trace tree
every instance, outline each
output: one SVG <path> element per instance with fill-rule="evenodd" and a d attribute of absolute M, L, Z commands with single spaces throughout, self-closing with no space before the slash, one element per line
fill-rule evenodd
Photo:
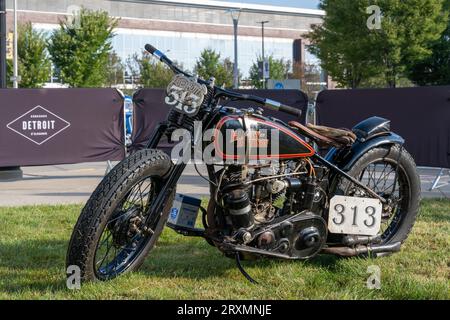
<path fill-rule="evenodd" d="M 133 84 L 137 84 L 140 77 L 140 61 L 145 57 L 146 53 L 143 53 L 141 58 L 136 52 L 133 56 L 129 56 L 126 61 L 125 75 L 125 79 L 124 79 L 126 83 L 130 82 Z"/>
<path fill-rule="evenodd" d="M 311 33 L 307 36 L 311 42 L 309 48 L 310 52 L 316 55 L 321 61 L 322 68 L 328 71 L 334 80 L 344 87 L 355 88 L 359 86 L 362 80 L 370 77 L 376 75 L 376 68 L 372 67 L 376 57 L 371 49 L 374 35 L 365 25 L 367 18 L 365 11 L 367 4 L 359 0 L 352 1 L 338 0 L 334 1 L 322 0 L 319 7 L 327 12 L 322 25 L 314 25 Z"/>
<path fill-rule="evenodd" d="M 311 100 L 315 99 L 318 92 L 320 92 L 324 87 L 320 84 L 322 81 L 322 71 L 319 65 L 307 63 L 301 63 L 297 62 L 293 64 L 292 73 L 288 74 L 290 79 L 300 79 L 301 83 L 301 87 L 302 91 L 306 93 Z"/>
<path fill-rule="evenodd" d="M 114 52 L 112 52 L 109 56 L 107 68 L 108 73 L 107 80 L 107 85 L 110 87 L 116 86 L 115 85 L 124 83 L 124 77 L 125 67 L 120 57 Z"/>
<path fill-rule="evenodd" d="M 222 80 L 222 85 L 224 85 L 228 88 L 232 88 L 233 86 L 234 72 L 234 62 L 228 57 L 223 60 L 223 66 L 225 70 L 224 73 L 225 75 L 226 73 L 225 80 Z M 243 76 L 242 75 L 240 71 L 238 69 L 238 83 L 240 83 Z M 221 83 L 219 82 L 215 81 L 219 84 Z"/>
<path fill-rule="evenodd" d="M 102 86 L 107 83 L 108 73 L 107 67 L 109 58 L 112 51 L 112 46 L 111 41 L 114 36 L 113 30 L 117 26 L 118 20 L 109 17 L 108 13 L 103 11 L 90 11 L 86 9 L 81 9 L 79 13 L 72 19 L 66 18 L 60 22 L 59 28 L 53 32 L 48 43 L 48 48 L 54 64 L 60 70 L 62 80 L 66 83 L 73 87 L 97 87 Z"/>
<path fill-rule="evenodd" d="M 430 44 L 430 49 L 432 52 L 431 56 L 412 65 L 408 72 L 410 77 L 417 85 L 446 85 L 450 84 L 450 19 L 448 19 L 447 28 L 438 40 L 435 41 Z M 444 13 L 448 15 L 450 8 L 450 0 L 447 0 Z"/>
<path fill-rule="evenodd" d="M 31 23 L 27 23 L 19 26 L 18 31 L 18 72 L 21 78 L 19 86 L 23 88 L 38 88 L 42 87 L 44 83 L 48 81 L 51 73 L 51 62 L 48 56 L 45 37 L 43 33 L 33 29 Z M 12 85 L 10 79 L 13 74 L 13 68 L 12 61 L 8 60 L 7 63 L 7 75 L 9 84 Z"/>
<path fill-rule="evenodd" d="M 206 49 L 202 51 L 200 58 L 197 61 L 195 66 L 194 71 L 199 77 L 206 79 L 213 77 L 216 79 L 216 83 L 220 86 L 224 85 L 225 87 L 229 88 L 233 86 L 233 64 L 229 58 L 221 60 L 221 55 L 213 50 L 211 49 Z"/>
<path fill-rule="evenodd" d="M 150 55 L 144 52 L 141 57 L 135 55 L 128 63 L 128 68 L 130 75 L 134 77 L 141 86 L 148 88 L 165 88 L 168 86 L 174 75 L 172 71 L 164 64 L 155 59 Z"/>
<path fill-rule="evenodd" d="M 284 59 L 275 59 L 271 54 L 268 58 L 269 62 L 270 74 L 270 78 L 276 80 L 283 80 L 288 78 L 291 67 L 291 62 Z M 253 63 L 252 67 L 250 69 L 250 78 L 252 86 L 258 89 L 262 89 L 264 86 L 264 82 L 262 81 L 260 68 L 259 65 L 262 61 L 262 56 L 258 56 L 257 61 Z"/>
<path fill-rule="evenodd" d="M 7 87 L 12 87 L 12 81 L 10 80 L 13 75 L 13 63 L 12 61 L 8 59 L 6 62 L 6 75 Z"/>
<path fill-rule="evenodd" d="M 439 37 L 445 26 L 444 22 L 446 18 L 442 13 L 442 5 L 444 0 L 344 0 L 321 0 L 320 8 L 326 11 L 323 24 L 314 26 L 308 37 L 312 44 L 311 52 L 317 55 L 322 62 L 322 66 L 341 86 L 355 88 L 360 86 L 364 82 L 369 82 L 371 78 L 383 76 L 387 86 L 395 87 L 399 78 L 403 76 L 408 66 L 430 55 L 431 51 L 427 48 L 427 44 Z M 367 25 L 370 16 L 366 11 L 370 5 L 378 5 L 382 12 L 380 29 L 371 30 Z"/>

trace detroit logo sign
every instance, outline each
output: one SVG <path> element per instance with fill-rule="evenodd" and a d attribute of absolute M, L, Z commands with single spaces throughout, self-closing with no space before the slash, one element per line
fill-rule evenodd
<path fill-rule="evenodd" d="M 70 127 L 70 123 L 41 106 L 37 106 L 6 125 L 11 130 L 30 141 L 38 145 L 41 145 L 53 138 L 60 133 Z"/>

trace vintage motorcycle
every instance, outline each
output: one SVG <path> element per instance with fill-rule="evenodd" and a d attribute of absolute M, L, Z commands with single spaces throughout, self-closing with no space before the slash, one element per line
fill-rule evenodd
<path fill-rule="evenodd" d="M 253 281 L 242 267 L 241 260 L 264 257 L 294 260 L 309 259 L 320 253 L 348 256 L 379 256 L 397 252 L 411 231 L 418 213 L 420 197 L 420 182 L 414 161 L 404 147 L 404 139 L 390 131 L 390 121 L 377 117 L 370 118 L 348 130 L 301 124 L 295 121 L 289 123 L 270 117 L 264 117 L 262 108 L 237 109 L 227 105 L 232 101 L 247 101 L 298 117 L 302 111 L 271 100 L 226 90 L 215 85 L 214 77 L 206 81 L 193 76 L 179 69 L 168 57 L 151 45 L 146 45 L 146 50 L 173 70 L 175 76 L 167 90 L 166 103 L 172 106 L 167 120 L 158 126 L 145 149 L 131 154 L 113 169 L 98 186 L 84 208 L 74 228 L 67 254 L 67 266 L 79 266 L 83 281 L 112 279 L 123 273 L 138 269 L 153 248 L 166 225 L 182 235 L 202 237 L 229 257 L 236 259 L 239 269 L 249 280 Z M 198 173 L 209 182 L 211 195 L 207 208 L 201 207 L 199 200 L 176 194 L 176 185 L 186 166 L 185 155 L 174 159 L 156 148 L 163 137 L 171 138 L 179 129 L 192 135 L 184 141 L 183 148 L 187 155 L 192 149 L 211 150 L 212 158 L 222 160 L 206 164 L 207 176 Z M 324 158 L 313 148 L 313 144 L 331 148 Z M 204 228 L 195 228 L 195 221 L 200 212 Z M 260 146 L 268 147 L 261 153 Z M 208 130 L 213 132 L 205 139 Z"/>

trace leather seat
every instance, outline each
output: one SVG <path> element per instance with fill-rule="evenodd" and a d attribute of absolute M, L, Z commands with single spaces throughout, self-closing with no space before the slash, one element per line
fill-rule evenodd
<path fill-rule="evenodd" d="M 350 146 L 355 142 L 357 138 L 355 134 L 351 131 L 347 129 L 339 129 L 328 127 L 309 124 L 305 126 L 295 121 L 292 121 L 288 123 L 292 128 L 296 129 L 301 134 L 312 139 L 321 147 L 331 147 L 342 148 Z"/>

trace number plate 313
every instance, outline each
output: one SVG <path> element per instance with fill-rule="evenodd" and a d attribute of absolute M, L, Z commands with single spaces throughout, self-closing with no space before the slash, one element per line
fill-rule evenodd
<path fill-rule="evenodd" d="M 382 205 L 380 200 L 371 198 L 349 197 L 345 196 L 334 196 L 330 202 L 330 206 L 328 222 L 328 228 L 331 233 L 342 234 L 361 235 L 374 236 L 378 234 L 381 225 L 382 209 Z"/>

